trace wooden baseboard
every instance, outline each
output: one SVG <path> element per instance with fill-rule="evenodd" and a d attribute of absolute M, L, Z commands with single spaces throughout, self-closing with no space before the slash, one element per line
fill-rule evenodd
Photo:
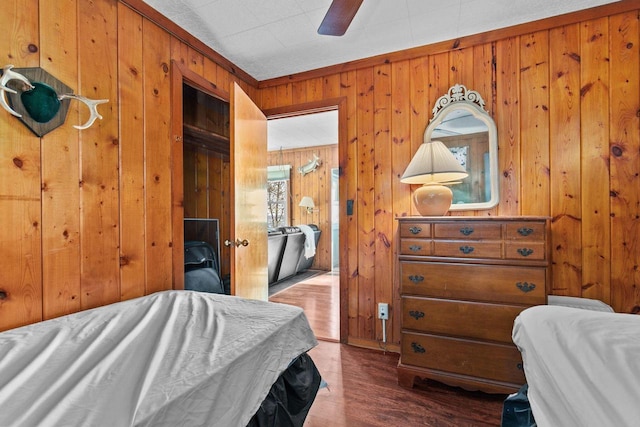
<path fill-rule="evenodd" d="M 349 337 L 347 341 L 347 344 L 352 346 L 364 348 L 389 352 L 394 353 L 400 353 L 400 349 L 399 345 L 390 343 L 383 343 L 379 341 Z"/>

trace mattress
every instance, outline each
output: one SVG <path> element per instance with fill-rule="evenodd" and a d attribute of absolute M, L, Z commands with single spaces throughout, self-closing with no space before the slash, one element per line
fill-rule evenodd
<path fill-rule="evenodd" d="M 7 331 L 0 335 L 0 426 L 198 426 L 202 425 L 245 426 L 258 409 L 272 385 L 295 358 L 315 346 L 317 342 L 302 310 L 292 306 L 193 291 L 165 291 L 140 298 L 110 305 Z"/>
<path fill-rule="evenodd" d="M 538 426 L 567 427 L 637 426 L 640 419 L 640 322 L 640 316 L 603 312 L 556 306 L 537 306 L 525 310 L 514 320 L 513 341 L 522 353 L 525 374 L 529 388 L 528 394 L 533 414 Z"/>

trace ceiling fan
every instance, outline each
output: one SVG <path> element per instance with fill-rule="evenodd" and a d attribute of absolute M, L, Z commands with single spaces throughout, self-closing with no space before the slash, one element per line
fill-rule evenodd
<path fill-rule="evenodd" d="M 318 34 L 325 35 L 340 36 L 344 35 L 351 22 L 355 16 L 363 1 L 364 0 L 333 0 L 318 30 Z"/>

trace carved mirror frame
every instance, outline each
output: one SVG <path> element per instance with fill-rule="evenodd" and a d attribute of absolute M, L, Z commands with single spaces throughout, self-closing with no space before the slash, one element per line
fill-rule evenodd
<path fill-rule="evenodd" d="M 470 176 L 464 179 L 463 184 L 451 185 L 454 196 L 450 211 L 463 210 L 476 210 L 489 209 L 497 205 L 499 201 L 498 174 L 498 158 L 497 129 L 495 123 L 489 114 L 484 108 L 485 103 L 481 96 L 478 92 L 467 89 L 464 85 L 456 84 L 449 89 L 448 93 L 438 98 L 433 109 L 433 116 L 424 133 L 424 142 L 432 139 L 440 140 L 452 150 L 456 156 L 461 156 L 461 163 L 466 166 Z M 440 130 L 449 115 L 450 117 L 465 116 L 469 119 L 473 118 L 486 126 L 486 132 L 470 132 L 461 136 L 468 136 L 471 146 L 467 145 L 465 151 L 455 152 L 456 140 L 458 136 L 445 137 L 432 135 Z M 478 194 L 485 193 L 481 201 L 473 200 L 472 192 Z M 482 140 L 482 143 L 474 142 L 474 138 Z M 464 198 L 471 198 L 471 202 L 464 202 Z M 461 188 L 471 188 L 472 191 L 461 190 Z M 479 151 L 480 153 L 472 154 L 467 152 Z"/>

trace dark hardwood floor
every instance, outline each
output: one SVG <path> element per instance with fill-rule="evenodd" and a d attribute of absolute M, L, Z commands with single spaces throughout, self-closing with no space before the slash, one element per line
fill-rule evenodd
<path fill-rule="evenodd" d="M 472 426 L 500 426 L 502 406 L 505 395 L 491 395 L 479 392 L 470 392 L 431 381 L 420 382 L 414 389 L 401 388 L 397 382 L 396 366 L 399 358 L 398 354 L 360 348 L 339 343 L 339 317 L 337 313 L 339 305 L 339 275 L 330 273 L 310 278 L 270 297 L 270 301 L 296 305 L 303 308 L 311 326 L 319 340 L 319 345 L 309 352 L 328 386 L 320 390 L 306 420 L 305 427 L 375 427 L 422 426 L 455 427 Z"/>
<path fill-rule="evenodd" d="M 305 422 L 305 427 L 364 427 L 435 426 L 439 427 L 488 426 L 499 426 L 504 395 L 491 395 L 479 392 L 470 392 L 431 381 L 419 383 L 418 387 L 411 389 L 400 387 L 397 383 L 396 367 L 398 360 L 398 354 L 360 348 L 333 342 L 320 341 L 318 346 L 309 352 L 328 387 L 319 391 Z"/>

